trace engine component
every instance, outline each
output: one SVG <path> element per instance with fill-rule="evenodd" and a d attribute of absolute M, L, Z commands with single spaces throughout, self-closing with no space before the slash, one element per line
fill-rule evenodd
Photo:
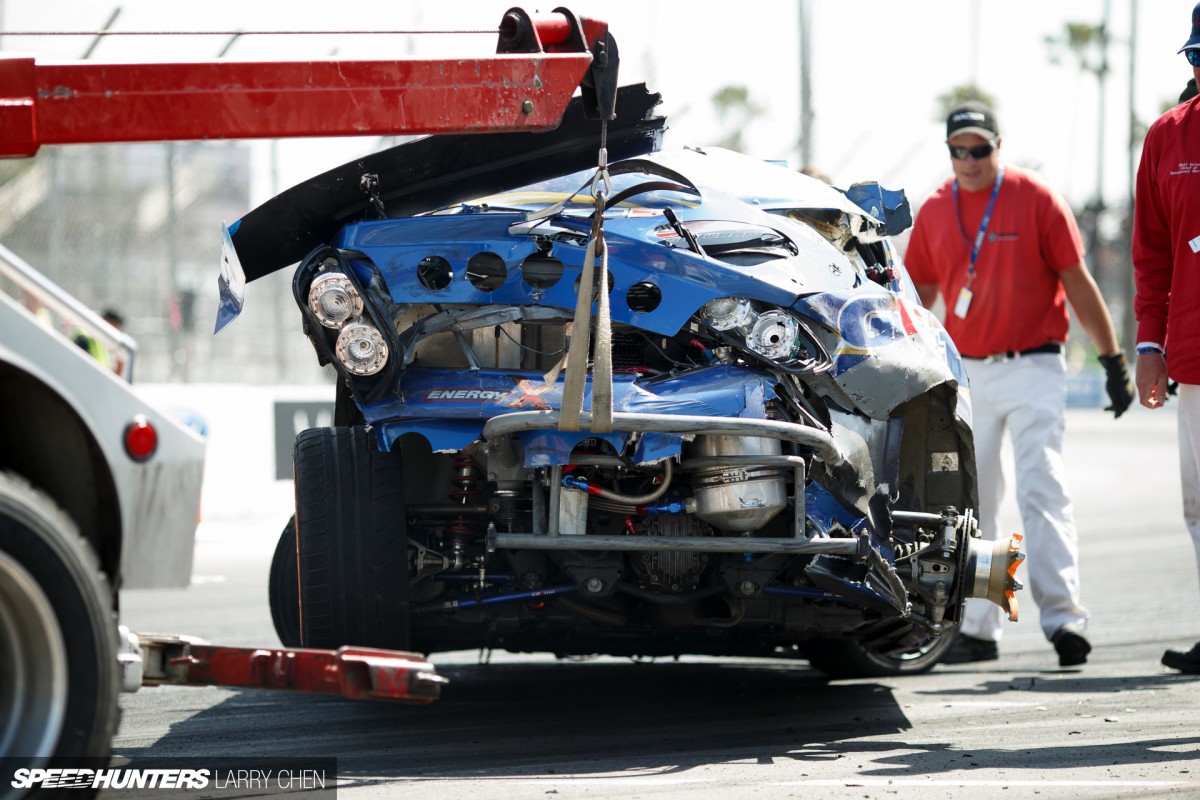
<path fill-rule="evenodd" d="M 511 489 L 496 489 L 488 502 L 488 510 L 494 517 L 499 527 L 512 531 L 529 531 L 532 526 L 532 498 L 523 492 Z"/>
<path fill-rule="evenodd" d="M 583 491 L 601 500 L 595 501 L 597 506 L 631 513 L 637 507 L 654 503 L 665 494 L 671 486 L 674 473 L 673 462 L 668 458 L 662 462 L 662 470 L 660 482 L 649 492 L 641 495 L 631 495 L 603 488 L 577 476 L 567 476 L 562 482 L 564 487 Z"/>
<path fill-rule="evenodd" d="M 718 528 L 732 531 L 747 532 L 759 529 L 786 506 L 787 499 L 785 479 L 780 469 L 749 465 L 707 467 L 695 470 L 692 480 L 696 505 L 696 516 Z M 691 447 L 691 455 L 698 458 L 727 457 L 781 456 L 781 445 L 779 439 L 726 435 L 697 436 Z"/>
<path fill-rule="evenodd" d="M 558 532 L 563 535 L 584 535 L 587 531 L 588 494 L 586 490 L 564 486 L 559 491 L 558 520 Z"/>
<path fill-rule="evenodd" d="M 673 593 L 689 591 L 698 588 L 701 577 L 709 562 L 708 554 L 695 552 L 673 551 L 651 551 L 630 554 L 631 567 L 640 580 L 652 587 Z M 648 517 L 638 527 L 643 535 L 670 537 L 711 535 L 713 529 L 707 524 L 691 515 L 665 515 Z"/>

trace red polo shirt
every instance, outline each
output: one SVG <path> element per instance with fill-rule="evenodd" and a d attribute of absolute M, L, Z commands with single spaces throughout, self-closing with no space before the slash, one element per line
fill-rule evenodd
<path fill-rule="evenodd" d="M 1145 138 L 1137 180 L 1132 252 L 1136 284 L 1135 310 L 1138 321 L 1137 341 L 1166 344 L 1168 373 L 1172 379 L 1188 384 L 1200 384 L 1200 103 L 1197 97 L 1168 111 L 1151 126 Z"/>
<path fill-rule="evenodd" d="M 1065 201 L 1034 172 L 1006 165 L 1004 178 L 975 267 L 976 273 L 972 286 L 973 298 L 965 319 L 952 313 L 966 280 L 970 253 L 969 239 L 973 244 L 992 191 L 992 186 L 973 192 L 960 190 L 957 213 L 950 179 L 932 194 L 920 208 L 905 255 L 905 264 L 915 284 L 937 284 L 946 303 L 945 327 L 963 356 L 980 357 L 1011 351 L 1020 351 L 1067 340 L 1069 323 L 1064 290 L 1059 273 L 1084 261 L 1084 247 L 1073 213 Z"/>

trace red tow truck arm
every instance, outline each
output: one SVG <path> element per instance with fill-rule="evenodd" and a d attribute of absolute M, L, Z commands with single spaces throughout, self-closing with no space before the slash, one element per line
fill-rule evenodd
<path fill-rule="evenodd" d="M 297 648 L 247 648 L 210 645 L 186 637 L 137 636 L 144 669 L 139 682 L 143 685 L 204 685 L 287 690 L 311 693 L 340 695 L 351 699 L 388 701 L 411 704 L 428 704 L 439 697 L 441 686 L 447 682 L 421 654 L 366 648 L 342 647 L 335 651 Z"/>
<path fill-rule="evenodd" d="M 529 131 L 556 128 L 575 89 L 581 85 L 598 112 L 611 119 L 611 96 L 615 96 L 616 48 L 604 22 L 578 17 L 562 7 L 545 16 L 532 16 L 515 7 L 501 21 L 496 55 L 471 59 L 333 60 L 284 62 L 90 63 L 38 64 L 33 57 L 0 56 L 0 157 L 32 157 L 42 145 L 176 140 Z"/>

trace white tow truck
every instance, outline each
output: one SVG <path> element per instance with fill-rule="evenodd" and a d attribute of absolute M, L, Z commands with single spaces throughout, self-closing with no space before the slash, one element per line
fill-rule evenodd
<path fill-rule="evenodd" d="M 26 758 L 33 764 L 55 757 L 106 754 L 118 721 L 118 688 L 133 690 L 142 682 L 135 637 L 118 628 L 118 589 L 186 587 L 190 579 L 204 462 L 203 438 L 141 399 L 130 382 L 136 362 L 136 343 L 8 250 L 0 246 L 0 414 L 0 756 Z M 85 336 L 109 354 L 105 363 L 78 343 Z"/>

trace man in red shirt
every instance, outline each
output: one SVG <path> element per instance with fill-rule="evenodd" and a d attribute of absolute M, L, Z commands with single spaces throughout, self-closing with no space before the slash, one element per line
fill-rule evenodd
<path fill-rule="evenodd" d="M 1132 252 L 1136 287 L 1135 310 L 1138 321 L 1136 379 L 1141 405 L 1158 409 L 1167 401 L 1167 376 L 1179 383 L 1179 438 L 1184 517 L 1200 561 L 1200 372 L 1200 98 L 1193 97 L 1163 114 L 1147 131 L 1137 178 Z M 1200 642 L 1186 653 L 1168 649 L 1161 660 L 1164 665 L 1187 673 L 1200 674 Z M 1179 52 L 1185 53 L 1196 79 L 1200 83 L 1200 3 L 1192 11 L 1191 35 Z"/>
<path fill-rule="evenodd" d="M 1001 163 L 1001 137 L 993 111 L 980 103 L 968 103 L 950 113 L 946 125 L 953 175 L 924 202 L 917 217 L 904 260 L 925 306 L 931 306 L 941 292 L 946 304 L 945 326 L 965 360 L 972 396 L 974 436 L 979 486 L 979 515 L 982 537 L 994 540 L 999 532 L 999 510 L 1006 485 L 999 454 L 1005 429 L 1010 431 L 1016 468 L 1016 493 L 1024 527 L 1029 583 L 1046 638 L 1053 643 L 1062 667 L 1084 664 L 1091 647 L 1084 635 L 1089 615 L 1080 602 L 1078 541 L 1061 453 L 1066 404 L 1065 345 L 1069 324 L 1067 300 L 1098 351 L 1107 373 L 1106 389 L 1117 417 L 1132 403 L 1133 391 L 1108 310 L 1084 262 L 1084 247 L 1074 216 L 1065 201 L 1034 172 Z M 956 644 L 943 660 L 956 663 L 997 659 L 1002 629 L 1001 609 L 984 601 L 968 600 Z"/>

